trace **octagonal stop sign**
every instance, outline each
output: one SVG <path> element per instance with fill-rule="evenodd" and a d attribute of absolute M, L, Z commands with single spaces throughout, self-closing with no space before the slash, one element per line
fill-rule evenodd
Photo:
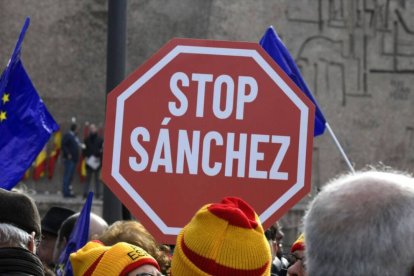
<path fill-rule="evenodd" d="M 155 237 L 158 241 L 172 244 L 181 229 L 202 205 L 219 201 L 226 196 L 236 196 L 244 199 L 254 208 L 266 229 L 310 191 L 314 112 L 314 106 L 257 43 L 178 39 L 172 39 L 108 95 L 106 117 L 103 168 L 102 172 L 103 180 L 132 213 Z"/>

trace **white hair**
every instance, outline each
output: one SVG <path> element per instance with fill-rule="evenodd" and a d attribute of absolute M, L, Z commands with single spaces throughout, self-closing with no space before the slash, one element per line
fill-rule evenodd
<path fill-rule="evenodd" d="M 31 240 L 31 235 L 25 231 L 13 225 L 5 223 L 0 223 L 0 247 L 19 247 L 23 248 L 28 249 L 28 245 Z"/>
<path fill-rule="evenodd" d="M 384 276 L 409 275 L 414 265 L 414 179 L 410 176 L 399 173 L 372 171 L 373 170 L 340 177 L 327 184 L 311 203 L 304 220 L 304 225 L 306 249 L 307 270 L 309 276 L 322 275 L 348 275 L 359 276 L 380 275 Z"/>

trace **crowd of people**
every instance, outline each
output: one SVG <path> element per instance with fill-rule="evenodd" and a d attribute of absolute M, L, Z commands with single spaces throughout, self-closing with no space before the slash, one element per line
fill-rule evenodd
<path fill-rule="evenodd" d="M 63 155 L 64 171 L 63 178 L 62 193 L 64 198 L 70 198 L 77 197 L 73 191 L 72 182 L 77 164 L 80 160 L 81 155 L 85 161 L 86 179 L 83 191 L 83 198 L 85 199 L 89 191 L 95 191 L 95 197 L 100 198 L 102 194 L 102 185 L 100 181 L 100 171 L 102 163 L 103 145 L 103 139 L 98 134 L 98 127 L 93 123 L 85 125 L 84 141 L 81 141 L 78 136 L 78 126 L 76 123 L 72 123 L 68 132 L 62 137 L 61 147 Z M 95 183 L 94 188 L 91 184 L 92 180 Z"/>
<path fill-rule="evenodd" d="M 379 275 L 383 276 L 404 275 L 414 275 L 414 177 L 397 172 L 370 170 L 340 176 L 325 185 L 309 206 L 303 221 L 303 232 L 289 248 L 289 254 L 284 254 L 281 244 L 283 233 L 278 222 L 265 230 L 253 208 L 241 198 L 227 197 L 220 202 L 207 204 L 199 209 L 178 235 L 175 246 L 160 245 L 140 222 L 133 220 L 116 222 L 108 226 L 104 219 L 95 214 L 90 214 L 88 243 L 70 253 L 70 265 L 74 275 L 131 275 L 136 276 L 181 275 L 276 275 L 314 276 L 341 275 L 360 276 Z M 8 191 L 0 189 L 0 246 L 0 275 L 65 275 L 65 264 L 59 262 L 79 216 L 75 211 L 59 207 L 52 207 L 41 220 L 35 202 L 27 195 L 18 191 Z"/>

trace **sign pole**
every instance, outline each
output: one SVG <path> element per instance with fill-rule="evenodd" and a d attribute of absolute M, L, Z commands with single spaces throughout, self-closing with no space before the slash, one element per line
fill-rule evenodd
<path fill-rule="evenodd" d="M 108 5 L 108 27 L 107 50 L 107 76 L 106 93 L 108 93 L 120 83 L 125 78 L 125 63 L 126 41 L 126 20 L 127 0 L 109 0 Z M 122 219 L 122 205 L 115 195 L 105 185 L 104 190 L 103 213 L 103 218 L 110 224 L 118 220 Z"/>

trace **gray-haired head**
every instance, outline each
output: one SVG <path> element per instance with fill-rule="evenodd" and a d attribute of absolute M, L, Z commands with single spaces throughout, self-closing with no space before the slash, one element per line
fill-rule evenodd
<path fill-rule="evenodd" d="M 306 245 L 307 270 L 310 276 L 321 275 L 348 275 L 359 276 L 380 275 L 384 276 L 403 275 L 411 275 L 414 263 L 414 179 L 410 176 L 399 173 L 374 171 L 366 171 L 340 177 L 328 183 L 312 202 L 305 217 L 304 225 Z"/>
<path fill-rule="evenodd" d="M 29 249 L 29 246 L 28 246 L 31 241 L 31 235 L 25 231 L 11 224 L 5 223 L 0 223 L 0 248 L 9 247 L 18 247 L 26 249 Z"/>

